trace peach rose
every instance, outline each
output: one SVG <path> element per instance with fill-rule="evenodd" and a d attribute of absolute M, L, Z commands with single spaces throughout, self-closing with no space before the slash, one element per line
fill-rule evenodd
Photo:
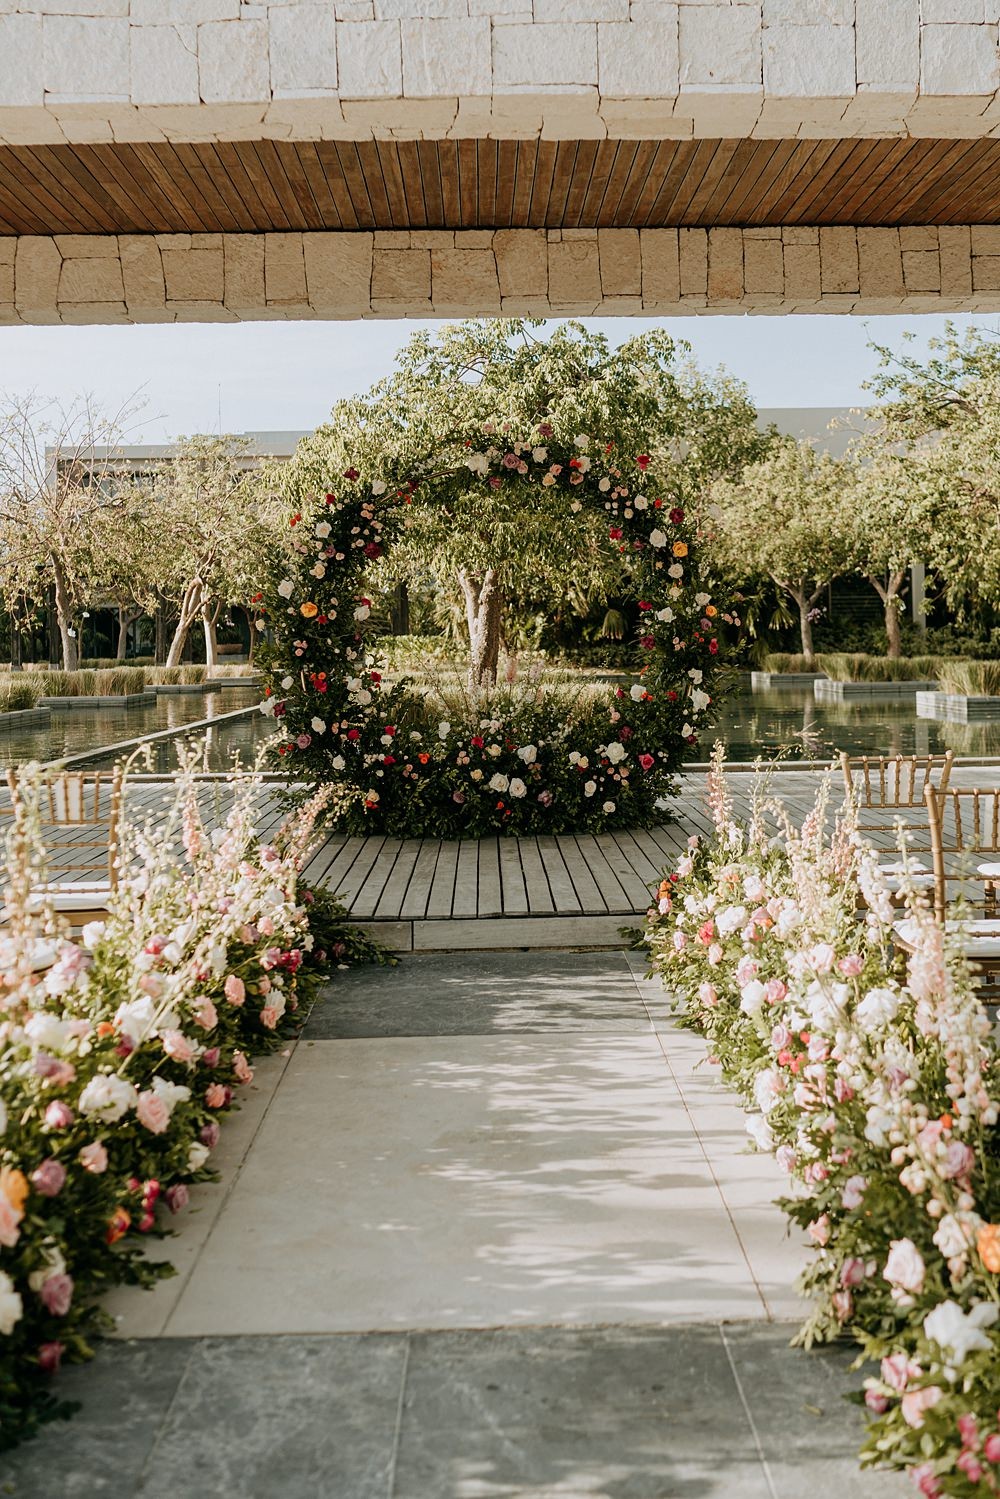
<path fill-rule="evenodd" d="M 166 1102 L 158 1095 L 150 1090 L 139 1094 L 136 1111 L 139 1121 L 154 1134 L 164 1133 L 169 1123 L 170 1112 Z"/>
<path fill-rule="evenodd" d="M 194 1045 L 178 1030 L 168 1030 L 163 1035 L 162 1039 L 164 1051 L 173 1059 L 184 1064 L 190 1064 L 194 1058 Z"/>
<path fill-rule="evenodd" d="M 992 1224 L 985 1224 L 980 1228 L 977 1238 L 977 1249 L 981 1260 L 984 1266 L 990 1273 L 1000 1274 L 1000 1225 Z"/>
<path fill-rule="evenodd" d="M 225 980 L 224 991 L 227 1001 L 236 1006 L 240 1006 L 245 1002 L 246 990 L 243 980 L 237 975 L 231 974 Z"/>

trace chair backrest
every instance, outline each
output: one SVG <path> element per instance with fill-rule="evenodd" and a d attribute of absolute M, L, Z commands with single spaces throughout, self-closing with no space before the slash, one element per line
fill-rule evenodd
<path fill-rule="evenodd" d="M 50 876 L 55 881 L 69 874 L 107 875 L 111 888 L 117 888 L 122 802 L 122 774 L 120 766 L 110 773 L 54 772 L 43 781 L 38 802 L 38 815 L 43 826 L 60 830 L 46 839 L 46 850 L 51 861 Z M 7 778 L 12 803 L 20 796 L 20 784 L 16 772 L 8 770 Z M 11 808 L 4 808 L 4 815 L 10 817 Z"/>
<path fill-rule="evenodd" d="M 947 884 L 967 877 L 968 872 L 949 870 L 946 855 L 966 852 L 987 853 L 1000 853 L 1000 787 L 980 788 L 943 788 L 927 784 L 925 796 L 929 822 L 935 884 L 935 912 L 940 920 L 944 920 L 947 907 Z"/>
<path fill-rule="evenodd" d="M 916 832 L 925 833 L 926 789 L 936 782 L 940 788 L 946 788 L 949 782 L 954 756 L 951 750 L 942 755 L 877 757 L 841 755 L 841 764 L 847 797 L 854 800 L 863 817 L 863 827 L 866 832 L 887 832 L 895 830 L 900 824 Z M 915 821 L 905 813 L 919 814 Z M 885 814 L 879 821 L 878 813 Z"/>

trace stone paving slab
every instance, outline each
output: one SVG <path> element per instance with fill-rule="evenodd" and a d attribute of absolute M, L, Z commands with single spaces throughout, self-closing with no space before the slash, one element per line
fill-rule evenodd
<path fill-rule="evenodd" d="M 393 968 L 362 967 L 337 976 L 311 1014 L 304 1035 L 313 1040 L 392 1036 L 459 1035 L 596 1031 L 648 1032 L 649 1020 L 623 952 L 479 953 L 410 955 Z"/>
<path fill-rule="evenodd" d="M 300 1043 L 238 1180 L 164 1330 L 170 1337 L 205 1333 L 341 1331 L 524 1324 L 687 1321 L 713 1316 L 764 1317 L 768 1312 L 654 1035 L 583 1035 L 442 1037 Z"/>
<path fill-rule="evenodd" d="M 749 1499 L 902 1499 L 911 1489 L 897 1476 L 860 1472 L 855 1457 L 862 1430 L 861 1415 L 843 1399 L 862 1377 L 847 1372 L 847 1350 L 791 1350 L 791 1326 L 704 1324 L 663 1329 L 517 1329 L 413 1334 L 164 1339 L 104 1345 L 93 1364 L 66 1371 L 60 1389 L 83 1407 L 69 1426 L 55 1425 L 4 1459 L 4 1492 L 14 1499 L 345 1499 Z"/>

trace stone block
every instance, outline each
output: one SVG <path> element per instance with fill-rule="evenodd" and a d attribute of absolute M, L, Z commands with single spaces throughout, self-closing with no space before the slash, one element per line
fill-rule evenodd
<path fill-rule="evenodd" d="M 972 267 L 971 236 L 969 226 L 941 226 L 938 231 L 940 246 L 941 292 L 944 297 L 959 297 L 970 294 L 972 290 Z"/>
<path fill-rule="evenodd" d="M 582 88 L 586 85 L 597 85 L 597 23 L 553 23 L 545 26 L 514 24 L 496 28 L 493 33 L 493 74 L 495 90 L 500 91 L 526 85 L 567 85 Z"/>
<path fill-rule="evenodd" d="M 224 293 L 223 252 L 214 250 L 172 249 L 161 249 L 161 256 L 168 302 L 198 302 L 223 303 Z"/>
<path fill-rule="evenodd" d="M 899 231 L 893 228 L 862 228 L 857 231 L 860 290 L 864 297 L 902 297 L 904 289 L 903 271 L 900 248 Z"/>
<path fill-rule="evenodd" d="M 535 23 L 567 22 L 626 22 L 629 18 L 629 0 L 534 0 L 533 16 Z"/>
<path fill-rule="evenodd" d="M 165 285 L 159 248 L 155 237 L 147 235 L 122 235 L 117 238 L 123 278 L 125 300 L 130 309 L 163 307 L 165 303 Z"/>
<path fill-rule="evenodd" d="M 856 294 L 859 290 L 859 271 L 856 232 L 853 227 L 819 228 L 820 245 L 821 283 L 824 298 L 829 294 Z"/>
<path fill-rule="evenodd" d="M 265 236 L 260 234 L 226 234 L 223 241 L 224 255 L 224 300 L 227 307 L 247 311 L 264 308 L 266 302 L 265 279 Z"/>
<path fill-rule="evenodd" d="M 445 249 L 430 251 L 431 273 L 431 298 L 435 312 L 462 315 L 483 315 L 500 312 L 500 293 L 496 261 L 492 249 Z"/>
<path fill-rule="evenodd" d="M 904 280 L 907 293 L 916 292 L 935 292 L 940 290 L 940 263 L 937 249 L 933 251 L 911 251 L 903 250 L 902 257 Z"/>
<path fill-rule="evenodd" d="M 778 98 L 847 98 L 853 96 L 856 86 L 855 63 L 855 35 L 853 26 L 823 24 L 819 25 L 778 25 L 766 27 L 763 34 L 763 80 L 766 96 Z"/>
<path fill-rule="evenodd" d="M 491 30 L 487 17 L 453 19 L 427 19 L 403 21 L 401 27 L 403 82 L 404 95 L 417 97 L 454 96 L 488 96 L 492 93 Z"/>
<path fill-rule="evenodd" d="M 319 312 L 335 309 L 342 315 L 367 313 L 371 306 L 374 237 L 369 233 L 334 234 L 306 233 L 302 235 L 308 293 L 310 305 Z"/>
<path fill-rule="evenodd" d="M 307 298 L 304 258 L 301 233 L 278 232 L 264 234 L 264 272 L 266 301 L 268 305 L 293 306 L 305 303 Z"/>
<path fill-rule="evenodd" d="M 704 229 L 680 229 L 678 237 L 680 294 L 682 298 L 689 297 L 703 298 L 707 295 L 708 275 L 708 234 Z"/>
<path fill-rule="evenodd" d="M 783 236 L 784 292 L 792 305 L 788 310 L 793 310 L 795 304 L 819 299 L 821 294 L 820 256 L 818 239 L 812 242 L 789 239 L 789 231 L 784 231 Z"/>
<path fill-rule="evenodd" d="M 0 15 L 0 98 L 5 106 L 26 106 L 41 105 L 44 100 L 42 22 L 38 15 L 28 14 Z"/>
<path fill-rule="evenodd" d="M 598 243 L 596 237 L 592 240 L 563 240 L 557 243 L 550 243 L 548 248 L 549 266 L 549 297 L 553 305 L 571 306 L 576 305 L 595 306 L 600 302 L 602 294 Z"/>
<path fill-rule="evenodd" d="M 268 30 L 266 22 L 259 20 L 209 22 L 197 28 L 201 98 L 207 103 L 242 103 L 269 102 L 270 86 L 268 60 Z"/>
<path fill-rule="evenodd" d="M 819 245 L 819 231 L 817 227 L 809 226 L 792 226 L 783 226 L 780 232 L 784 244 L 796 246 L 807 245 Z"/>
<path fill-rule="evenodd" d="M 339 21 L 370 21 L 375 19 L 373 0 L 335 0 L 334 9 L 335 18 Z"/>
<path fill-rule="evenodd" d="M 905 251 L 938 251 L 938 230 L 936 226 L 929 225 L 900 226 L 899 233 L 901 248 Z"/>
<path fill-rule="evenodd" d="M 70 303 L 60 303 L 58 310 L 59 322 L 69 325 L 91 325 L 128 324 L 131 320 L 125 304 L 121 302 L 87 302 L 78 304 Z"/>
<path fill-rule="evenodd" d="M 921 88 L 926 95 L 992 95 L 1000 85 L 1000 65 L 998 59 L 996 26 L 960 24 L 932 24 L 921 26 Z"/>
<path fill-rule="evenodd" d="M 60 303 L 115 302 L 124 301 L 124 293 L 121 266 L 117 257 L 102 256 L 90 258 L 67 258 L 63 260 L 58 285 L 57 299 Z"/>
<path fill-rule="evenodd" d="M 662 16 L 656 21 L 607 22 L 598 25 L 599 84 L 602 95 L 608 98 L 623 99 L 632 97 L 669 98 L 677 94 L 679 69 L 677 5 L 665 4 L 662 8 Z"/>
<path fill-rule="evenodd" d="M 972 262 L 972 273 L 973 291 L 978 292 L 988 291 L 995 292 L 1000 292 L 1000 255 L 975 257 Z"/>
<path fill-rule="evenodd" d="M 785 23 L 800 25 L 821 25 L 825 23 L 850 26 L 855 22 L 855 0 L 809 0 L 808 5 L 801 0 L 763 0 L 763 20 L 765 28 Z"/>
<path fill-rule="evenodd" d="M 372 282 L 372 305 L 378 310 L 380 304 L 406 305 L 410 309 L 431 306 L 431 271 L 429 250 L 407 250 L 381 249 L 376 247 L 373 259 Z"/>
<path fill-rule="evenodd" d="M 133 103 L 141 105 L 197 104 L 200 100 L 197 43 L 195 27 L 162 26 L 134 26 L 130 28 L 131 90 Z"/>
<path fill-rule="evenodd" d="M 984 0 L 922 0 L 921 16 L 924 23 L 981 23 L 992 18 L 985 15 Z"/>
<path fill-rule="evenodd" d="M 57 235 L 53 236 L 54 243 L 63 257 L 84 258 L 118 258 L 118 243 L 115 235 Z"/>
<path fill-rule="evenodd" d="M 604 298 L 628 296 L 642 297 L 642 273 L 640 253 L 640 238 L 638 229 L 609 229 L 601 230 L 598 241 L 601 286 Z"/>
<path fill-rule="evenodd" d="M 971 251 L 974 256 L 987 255 L 1000 255 L 1000 225 L 971 225 Z"/>
<path fill-rule="evenodd" d="M 679 20 L 680 78 L 681 84 L 724 85 L 740 84 L 760 86 L 762 80 L 761 7 L 753 4 L 731 6 L 727 3 L 682 4 Z"/>
<path fill-rule="evenodd" d="M 400 30 L 399 21 L 378 21 L 367 23 L 338 22 L 337 35 L 339 90 L 342 99 L 368 99 L 395 98 L 402 94 L 402 72 Z"/>
<path fill-rule="evenodd" d="M 497 230 L 493 237 L 493 249 L 496 260 L 501 297 L 506 298 L 548 298 L 548 247 L 545 229 Z"/>
<path fill-rule="evenodd" d="M 47 15 L 42 22 L 43 79 L 46 92 L 53 100 L 71 100 L 75 98 L 128 101 L 130 93 L 129 23 L 126 19 Z"/>
<path fill-rule="evenodd" d="M 782 245 L 779 231 L 774 231 L 774 237 L 762 237 L 744 230 L 743 239 L 744 281 L 746 295 L 782 295 L 784 287 L 784 270 Z"/>
<path fill-rule="evenodd" d="M 916 91 L 919 79 L 920 57 L 920 0 L 856 0 L 856 72 L 858 85 L 874 85 L 882 92 Z"/>
<path fill-rule="evenodd" d="M 130 0 L 130 18 L 133 26 L 185 22 L 193 24 L 222 20 L 237 20 L 240 15 L 241 0 Z"/>
<path fill-rule="evenodd" d="M 17 239 L 15 254 L 15 302 L 19 312 L 33 314 L 37 311 L 55 311 L 62 258 L 52 238 L 41 236 L 24 236 Z"/>
<path fill-rule="evenodd" d="M 710 303 L 741 301 L 744 292 L 743 240 L 741 230 L 733 228 L 713 228 L 708 231 L 708 262 L 707 295 Z"/>
<path fill-rule="evenodd" d="M 270 75 L 271 88 L 276 92 L 288 92 L 324 90 L 333 91 L 337 89 L 337 45 L 334 13 L 329 4 L 303 3 L 271 7 L 268 20 Z"/>

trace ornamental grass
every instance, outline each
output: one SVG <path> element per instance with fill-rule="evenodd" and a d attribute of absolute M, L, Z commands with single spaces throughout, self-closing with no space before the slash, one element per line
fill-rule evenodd
<path fill-rule="evenodd" d="M 223 794 L 229 807 L 216 829 L 201 816 L 194 749 L 183 752 L 169 803 L 155 823 L 123 823 L 120 885 L 105 920 L 88 925 L 76 946 L 53 909 L 33 905 L 31 895 L 45 880 L 47 860 L 37 811 L 46 785 L 37 767 L 24 773 L 8 844 L 5 889 L 7 918 L 0 949 L 0 1446 L 9 1446 L 62 1410 L 53 1377 L 62 1362 L 88 1358 L 95 1336 L 111 1323 L 100 1309 L 100 1293 L 120 1282 L 151 1284 L 172 1270 L 167 1260 L 147 1258 L 146 1247 L 187 1204 L 191 1183 L 213 1178 L 212 1158 L 225 1116 L 252 1075 L 251 1055 L 277 1046 L 296 1029 L 329 965 L 375 956 L 375 945 L 344 925 L 344 914 L 328 896 L 305 890 L 298 877 L 325 794 L 312 798 L 267 845 L 253 835 L 258 778 L 252 773 L 232 773 Z M 51 967 L 36 972 L 39 940 L 50 946 Z"/>
<path fill-rule="evenodd" d="M 894 911 L 875 851 L 862 840 L 852 806 L 828 816 L 828 783 L 799 832 L 768 799 L 763 779 L 748 823 L 734 819 L 718 751 L 710 780 L 715 838 L 696 839 L 662 884 L 645 933 L 652 968 L 669 988 L 682 1023 L 704 1034 L 713 1060 L 748 1108 L 747 1132 L 758 1149 L 772 1152 L 790 1180 L 784 1209 L 814 1247 L 800 1287 L 812 1303 L 799 1339 L 807 1344 L 851 1336 L 871 1371 L 863 1383 L 868 1425 L 861 1461 L 906 1470 L 924 1499 L 981 1499 L 997 1494 L 1000 1463 L 1000 1176 L 997 1161 L 1000 1073 L 991 1022 L 958 955 L 919 896 L 907 894 L 915 951 L 909 959 L 892 944 Z"/>
<path fill-rule="evenodd" d="M 955 660 L 947 662 L 940 672 L 938 679 L 940 690 L 947 693 L 975 696 L 1000 696 L 1000 661 L 982 660 Z"/>

